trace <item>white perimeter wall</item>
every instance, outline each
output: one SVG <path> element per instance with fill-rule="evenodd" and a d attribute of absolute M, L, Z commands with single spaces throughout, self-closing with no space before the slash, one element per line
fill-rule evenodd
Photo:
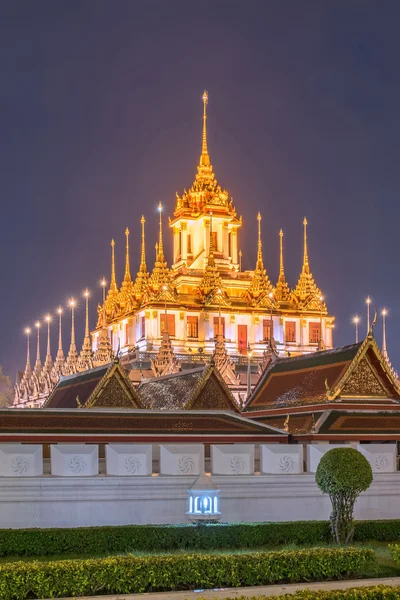
<path fill-rule="evenodd" d="M 53 477 L 46 475 L 40 477 L 2 477 L 0 481 L 0 528 L 65 527 L 158 523 L 188 523 L 186 515 L 188 499 L 187 491 L 194 483 L 196 476 L 164 476 L 160 475 L 131 477 L 98 476 L 94 477 Z M 311 473 L 268 475 L 212 475 L 213 484 L 220 490 L 221 521 L 273 521 L 320 520 L 329 518 L 330 504 L 329 498 L 321 494 L 315 484 L 315 475 Z M 356 519 L 383 519 L 400 518 L 400 472 L 374 474 L 374 482 L 368 491 L 362 494 L 357 502 L 355 514 Z"/>

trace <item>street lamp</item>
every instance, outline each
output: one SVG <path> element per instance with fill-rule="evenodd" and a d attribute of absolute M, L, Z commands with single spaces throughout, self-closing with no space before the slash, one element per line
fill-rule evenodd
<path fill-rule="evenodd" d="M 248 343 L 247 350 L 248 363 L 247 366 L 247 400 L 250 396 L 251 392 L 251 362 L 252 352 L 249 344 Z"/>
<path fill-rule="evenodd" d="M 100 285 L 102 288 L 102 293 L 103 305 L 105 301 L 105 290 L 107 283 L 107 282 L 104 276 L 100 281 Z"/>

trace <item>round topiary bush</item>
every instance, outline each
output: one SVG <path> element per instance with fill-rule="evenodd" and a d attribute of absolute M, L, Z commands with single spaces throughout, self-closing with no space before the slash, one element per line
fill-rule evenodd
<path fill-rule="evenodd" d="M 332 503 L 331 524 L 333 538 L 338 543 L 349 544 L 352 540 L 354 531 L 353 518 L 354 504 L 361 492 L 367 490 L 371 484 L 373 479 L 371 466 L 365 457 L 358 451 L 352 448 L 334 448 L 325 453 L 319 463 L 316 473 L 316 483 L 323 493 L 329 494 Z"/>

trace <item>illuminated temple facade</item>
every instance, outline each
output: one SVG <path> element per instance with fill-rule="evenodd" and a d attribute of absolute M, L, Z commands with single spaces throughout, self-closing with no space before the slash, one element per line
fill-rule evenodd
<path fill-rule="evenodd" d="M 124 277 L 121 286 L 117 283 L 114 253 L 115 242 L 111 242 L 112 263 L 110 283 L 103 304 L 99 306 L 96 329 L 90 334 L 87 320 L 83 347 L 80 354 L 76 351 L 74 331 L 73 347 L 65 358 L 60 343 L 55 364 L 48 355 L 43 366 L 37 364 L 33 370 L 27 367 L 16 386 L 15 406 L 40 406 L 60 376 L 70 374 L 107 363 L 117 353 L 135 383 L 144 378 L 166 375 L 212 361 L 233 391 L 248 393 L 267 364 L 276 357 L 293 356 L 331 348 L 334 317 L 330 316 L 322 294 L 311 273 L 307 242 L 307 219 L 303 221 L 304 243 L 301 271 L 296 286 L 290 287 L 284 274 L 283 231 L 279 231 L 280 256 L 279 275 L 276 283 L 271 281 L 265 268 L 261 232 L 261 214 L 255 215 L 254 222 L 258 232 L 254 270 L 242 271 L 239 237 L 242 223 L 229 192 L 218 183 L 211 163 L 207 141 L 207 114 L 208 94 L 203 92 L 203 120 L 201 153 L 194 182 L 188 190 L 176 195 L 175 208 L 168 222 L 173 239 L 172 263 L 168 264 L 164 251 L 165 224 L 161 204 L 159 208 L 159 233 L 154 264 L 150 266 L 146 259 L 145 234 L 145 218 L 141 217 L 141 251 L 137 277 L 132 277 L 130 265 L 129 230 L 125 232 L 126 256 Z M 37 401 L 31 401 L 33 393 Z"/>

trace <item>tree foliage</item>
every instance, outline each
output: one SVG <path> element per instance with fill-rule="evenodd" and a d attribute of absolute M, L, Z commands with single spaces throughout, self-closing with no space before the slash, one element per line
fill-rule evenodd
<path fill-rule="evenodd" d="M 365 457 L 359 452 L 352 448 L 335 448 L 328 451 L 321 459 L 316 472 L 316 482 L 321 491 L 329 495 L 332 503 L 331 524 L 333 538 L 338 543 L 351 543 L 354 532 L 353 514 L 355 501 L 362 491 L 367 490 L 371 484 L 373 479 L 371 466 Z"/>
<path fill-rule="evenodd" d="M 7 407 L 11 405 L 13 401 L 13 390 L 10 378 L 8 376 L 4 375 L 2 366 L 0 364 L 0 407 Z"/>

